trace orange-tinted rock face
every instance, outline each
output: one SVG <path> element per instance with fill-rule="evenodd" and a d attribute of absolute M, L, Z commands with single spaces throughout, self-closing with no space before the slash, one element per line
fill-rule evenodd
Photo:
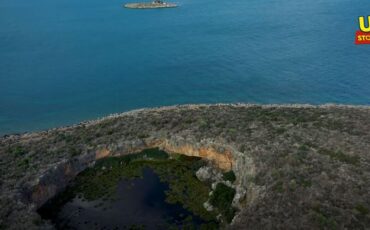
<path fill-rule="evenodd" d="M 117 152 L 113 153 L 109 150 L 105 148 L 96 151 L 95 159 L 97 160 L 106 157 L 114 155 L 123 155 L 138 152 L 146 148 L 156 148 L 158 147 L 163 150 L 170 153 L 176 153 L 185 155 L 190 156 L 200 157 L 210 161 L 218 167 L 223 170 L 231 170 L 234 163 L 231 151 L 225 150 L 221 152 L 212 147 L 200 147 L 196 145 L 185 143 L 180 144 L 175 141 L 164 140 L 160 140 L 156 139 L 158 140 L 153 140 L 149 142 L 145 143 L 145 145 L 137 148 L 133 147 L 129 148 L 124 152 Z"/>
<path fill-rule="evenodd" d="M 104 148 L 104 149 L 97 150 L 96 152 L 95 159 L 97 160 L 102 158 L 107 157 L 110 155 L 110 151 L 108 149 Z"/>
<path fill-rule="evenodd" d="M 227 151 L 223 152 L 219 152 L 213 148 L 211 147 L 192 147 L 194 146 L 188 144 L 176 146 L 167 143 L 162 146 L 159 147 L 161 147 L 166 151 L 171 153 L 178 153 L 183 154 L 189 156 L 194 156 L 203 158 L 208 160 L 212 162 L 218 167 L 223 170 L 232 170 L 233 160 L 231 152 Z"/>

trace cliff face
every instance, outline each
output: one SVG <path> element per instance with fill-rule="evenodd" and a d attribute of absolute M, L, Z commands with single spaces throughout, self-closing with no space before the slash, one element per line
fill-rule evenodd
<path fill-rule="evenodd" d="M 217 167 L 223 170 L 227 171 L 232 169 L 234 164 L 233 155 L 231 150 L 226 147 L 221 147 L 214 144 L 207 144 L 207 146 L 204 146 L 200 143 L 191 142 L 187 142 L 182 139 L 162 139 L 154 140 L 150 138 L 149 140 L 138 140 L 134 142 L 139 144 L 135 146 L 121 146 L 119 147 L 126 150 L 122 152 L 116 150 L 112 151 L 106 148 L 100 149 L 96 151 L 96 159 L 98 159 L 109 156 L 118 156 L 132 153 L 140 151 L 149 148 L 159 148 L 169 153 L 176 153 L 185 155 L 190 156 L 200 157 L 205 159 L 213 163 Z"/>
<path fill-rule="evenodd" d="M 264 229 L 268 228 L 291 229 L 300 226 L 307 229 L 332 228 L 365 229 L 370 225 L 370 182 L 370 107 L 334 106 L 310 106 L 238 105 L 195 105 L 168 107 L 134 111 L 72 126 L 54 129 L 42 132 L 7 136 L 0 139 L 0 228 L 26 229 L 39 228 L 36 223 L 42 223 L 35 211 L 41 205 L 60 191 L 79 173 L 103 157 L 123 155 L 138 152 L 146 148 L 158 147 L 168 152 L 202 157 L 214 163 L 215 166 L 225 171 L 232 169 L 236 175 L 237 194 L 235 200 L 240 210 L 230 226 L 237 229 Z"/>
<path fill-rule="evenodd" d="M 110 145 L 111 149 L 104 147 L 81 156 L 66 161 L 62 161 L 52 168 L 48 170 L 37 179 L 31 189 L 32 193 L 30 202 L 34 203 L 38 207 L 42 206 L 44 203 L 66 187 L 67 184 L 79 173 L 88 167 L 93 165 L 96 160 L 106 157 L 115 156 L 120 156 L 139 152 L 148 148 L 159 148 L 169 153 L 175 153 L 190 156 L 194 156 L 203 158 L 222 170 L 227 171 L 232 170 L 235 164 L 233 158 L 233 150 L 229 147 L 224 147 L 209 143 L 206 145 L 203 143 L 187 142 L 182 139 L 156 139 L 148 138 L 148 141 L 143 140 L 139 140 L 128 143 L 121 143 L 118 145 Z M 137 143 L 134 145 L 131 143 Z"/>
<path fill-rule="evenodd" d="M 38 177 L 31 186 L 31 193 L 32 194 L 28 195 L 31 203 L 35 204 L 36 208 L 38 208 L 65 188 L 72 179 L 74 179 L 77 174 L 81 172 L 85 169 L 93 164 L 95 160 L 94 154 L 88 154 L 69 160 L 65 160 L 59 163 Z"/>
<path fill-rule="evenodd" d="M 231 170 L 234 164 L 233 156 L 232 151 L 224 147 L 216 146 L 218 147 L 206 146 L 201 146 L 201 144 L 190 143 L 186 144 L 177 144 L 177 141 L 173 141 L 165 140 L 162 144 L 157 146 L 170 153 L 180 153 L 185 155 L 190 156 L 200 157 L 212 162 L 219 168 L 223 170 L 227 171 Z"/>

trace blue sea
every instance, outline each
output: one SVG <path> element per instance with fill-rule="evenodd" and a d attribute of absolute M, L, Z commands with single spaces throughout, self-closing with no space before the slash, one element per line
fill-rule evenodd
<path fill-rule="evenodd" d="M 309 103 L 313 104 L 332 103 L 370 105 L 370 45 L 354 46 L 355 32 L 358 28 L 358 16 L 370 15 L 369 0 L 174 0 L 180 7 L 173 9 L 147 10 L 131 10 L 121 7 L 130 0 L 0 0 L 0 134 L 5 134 L 38 130 L 65 125 L 137 108 L 189 103 L 241 102 L 252 103 Z"/>

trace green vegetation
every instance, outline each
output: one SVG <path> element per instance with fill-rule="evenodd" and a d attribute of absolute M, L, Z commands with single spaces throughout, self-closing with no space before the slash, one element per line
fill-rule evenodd
<path fill-rule="evenodd" d="M 280 135 L 281 134 L 285 133 L 287 130 L 285 128 L 279 127 L 277 128 L 275 128 L 274 131 L 275 133 Z"/>
<path fill-rule="evenodd" d="M 29 166 L 30 160 L 27 158 L 24 159 L 19 162 L 18 161 L 18 166 L 22 168 L 28 168 Z"/>
<path fill-rule="evenodd" d="M 8 148 L 8 152 L 16 157 L 18 157 L 24 155 L 26 152 L 23 148 L 22 146 L 13 146 L 15 147 Z"/>
<path fill-rule="evenodd" d="M 106 200 L 114 198 L 116 186 L 121 179 L 126 178 L 134 178 L 142 176 L 142 168 L 146 166 L 159 170 L 162 167 L 169 167 L 171 162 L 167 153 L 156 149 L 148 149 L 136 154 L 129 155 L 121 157 L 111 157 L 100 160 L 96 163 L 95 167 L 87 169 L 78 176 L 73 183 L 73 192 L 81 195 L 84 199 L 91 200 L 102 198 Z"/>
<path fill-rule="evenodd" d="M 232 202 L 235 195 L 235 189 L 231 188 L 226 185 L 222 183 L 218 183 L 210 199 L 210 203 L 219 210 L 219 211 L 223 216 L 228 223 L 230 223 L 231 222 L 233 218 L 235 213 L 235 209 L 232 206 Z"/>
<path fill-rule="evenodd" d="M 319 206 L 314 208 L 313 209 L 313 216 L 314 220 L 318 223 L 320 229 L 331 229 L 333 230 L 338 228 L 338 225 L 336 221 L 331 217 L 327 214 L 323 212 Z"/>
<path fill-rule="evenodd" d="M 207 201 L 211 190 L 209 185 L 203 183 L 196 178 L 195 172 L 206 163 L 199 158 L 180 155 L 175 155 L 172 159 L 166 152 L 155 149 L 148 149 L 136 154 L 128 155 L 121 157 L 115 157 L 105 158 L 98 161 L 93 168 L 87 169 L 78 175 L 68 188 L 61 194 L 51 202 L 57 207 L 64 205 L 68 201 L 77 196 L 85 200 L 91 201 L 100 199 L 103 201 L 114 201 L 116 197 L 116 189 L 120 180 L 124 179 L 128 180 L 134 178 L 142 177 L 142 172 L 145 167 L 150 167 L 159 177 L 161 181 L 167 183 L 170 188 L 165 192 L 166 196 L 166 202 L 173 204 L 179 204 L 208 223 L 201 227 L 204 229 L 214 229 L 216 221 L 217 212 L 209 212 L 203 207 L 203 203 Z M 216 200 L 221 199 L 218 196 Z"/>
<path fill-rule="evenodd" d="M 273 191 L 280 193 L 284 192 L 284 183 L 281 181 L 277 181 L 273 187 Z"/>
<path fill-rule="evenodd" d="M 305 152 L 309 150 L 310 148 L 307 144 L 304 144 L 300 145 L 301 146 L 297 149 L 300 151 Z"/>
<path fill-rule="evenodd" d="M 223 173 L 223 179 L 226 181 L 230 181 L 232 184 L 236 179 L 236 177 L 233 171 L 231 169 L 230 171 Z"/>
<path fill-rule="evenodd" d="M 69 146 L 68 151 L 71 157 L 72 156 L 77 156 L 81 154 L 81 150 L 74 147 L 70 147 Z"/>
<path fill-rule="evenodd" d="M 312 186 L 312 181 L 303 179 L 299 181 L 299 184 L 306 188 L 308 188 Z"/>
<path fill-rule="evenodd" d="M 333 159 L 338 160 L 345 163 L 350 164 L 358 164 L 359 160 L 359 157 L 357 156 L 352 156 L 342 153 L 344 152 L 339 151 L 335 151 L 323 148 L 319 149 L 318 153 L 323 154 L 321 155 L 326 155 Z"/>
<path fill-rule="evenodd" d="M 361 215 L 366 215 L 370 213 L 370 212 L 368 208 L 361 204 L 357 204 L 355 208 Z"/>
<path fill-rule="evenodd" d="M 326 217 L 326 216 L 321 213 L 315 213 L 315 217 L 319 224 L 321 230 L 322 229 L 337 229 L 337 224 L 335 220 L 331 218 Z"/>

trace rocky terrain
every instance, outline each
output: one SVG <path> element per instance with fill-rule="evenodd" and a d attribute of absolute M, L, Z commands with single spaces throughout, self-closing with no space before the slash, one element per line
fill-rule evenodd
<path fill-rule="evenodd" d="M 104 157 L 125 155 L 149 148 L 158 147 L 169 152 L 201 157 L 210 161 L 218 168 L 225 171 L 232 169 L 236 176 L 236 192 L 234 205 L 240 210 L 227 228 L 237 229 L 370 229 L 370 107 L 326 105 L 321 106 L 299 105 L 272 105 L 218 104 L 216 105 L 188 105 L 139 110 L 114 115 L 95 121 L 84 122 L 77 125 L 40 132 L 4 136 L 0 140 L 0 229 L 48 229 L 53 227 L 41 219 L 35 210 L 60 191 L 80 172 L 94 164 L 96 160 Z"/>

